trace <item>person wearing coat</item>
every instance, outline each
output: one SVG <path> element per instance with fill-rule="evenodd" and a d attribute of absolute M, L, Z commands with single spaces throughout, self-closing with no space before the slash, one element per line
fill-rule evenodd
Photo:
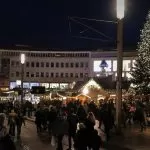
<path fill-rule="evenodd" d="M 5 118 L 4 114 L 0 114 L 0 150 L 16 150 L 15 144 L 13 142 L 7 132 L 7 130 L 5 126 L 4 125 Z"/>
<path fill-rule="evenodd" d="M 15 136 L 15 132 L 16 122 L 17 114 L 13 111 L 15 110 L 11 110 L 11 113 L 9 113 L 8 123 L 9 127 L 9 133 L 11 136 Z"/>

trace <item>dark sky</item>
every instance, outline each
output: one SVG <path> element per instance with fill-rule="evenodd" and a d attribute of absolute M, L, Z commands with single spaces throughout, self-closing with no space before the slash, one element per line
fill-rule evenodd
<path fill-rule="evenodd" d="M 76 22 L 69 20 L 68 16 L 72 17 L 75 16 L 85 18 L 116 21 L 115 4 L 115 0 L 1 0 L 0 5 L 0 44 L 3 45 L 21 44 L 26 45 L 30 45 L 34 47 L 64 48 L 88 48 L 86 49 L 96 48 L 115 47 L 116 31 L 116 24 L 111 23 L 107 23 L 77 19 L 77 20 L 105 34 L 111 38 L 111 40 L 91 30 L 87 30 L 87 28 L 82 26 Z M 139 40 L 140 30 L 142 29 L 145 18 L 150 7 L 150 0 L 126 0 L 126 12 L 124 22 L 124 39 L 125 47 L 131 47 L 136 45 Z M 71 33 L 69 30 L 69 21 L 71 26 Z"/>

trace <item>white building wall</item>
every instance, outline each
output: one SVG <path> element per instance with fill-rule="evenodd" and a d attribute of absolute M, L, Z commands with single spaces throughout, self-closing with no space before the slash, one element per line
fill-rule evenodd
<path fill-rule="evenodd" d="M 111 64 L 111 67 L 107 73 L 109 74 L 113 74 L 115 78 L 116 72 L 114 69 L 113 62 L 117 60 L 117 55 L 116 51 L 107 52 L 105 51 L 31 51 L 27 50 L 23 51 L 19 50 L 0 50 L 0 59 L 3 58 L 9 58 L 10 60 L 10 65 L 9 78 L 10 82 L 16 82 L 16 80 L 20 80 L 21 78 L 21 72 L 20 55 L 21 53 L 25 53 L 26 57 L 26 62 L 24 66 L 24 82 L 28 82 L 30 83 L 34 82 L 43 83 L 70 83 L 74 81 L 78 81 L 83 80 L 88 77 L 96 77 L 96 76 L 101 73 L 99 72 L 94 71 L 94 61 L 96 61 L 109 60 Z M 131 60 L 131 66 L 133 66 L 134 58 L 135 60 L 136 53 L 130 52 L 126 52 L 122 55 L 124 55 L 123 59 L 126 60 Z M 127 73 L 131 71 L 132 70 L 129 70 L 125 71 L 125 77 Z M 34 62 L 34 67 L 31 67 L 31 62 Z M 37 62 L 39 62 L 39 67 L 35 67 Z M 40 67 L 42 62 L 44 63 L 44 67 Z M 49 63 L 49 67 L 45 67 L 47 62 Z M 65 67 L 66 63 L 68 63 L 70 67 Z M 76 62 L 77 64 L 78 62 L 79 66 L 80 67 L 75 67 Z M 15 72 L 19 72 L 19 76 L 17 77 Z M 27 67 L 27 62 L 29 62 L 30 66 L 30 67 Z M 54 67 L 51 67 L 51 63 L 54 63 Z M 59 63 L 59 67 L 56 67 L 56 63 Z M 64 67 L 61 67 L 61 63 L 64 63 Z M 35 77 L 37 73 L 39 73 L 39 77 Z M 41 73 L 44 73 L 44 77 L 41 77 Z M 73 63 L 74 67 L 71 67 L 71 63 Z M 50 74 L 47 78 L 46 73 Z M 26 76 L 29 71 L 29 77 Z M 34 77 L 31 77 L 31 74 L 34 74 Z M 81 63 L 83 63 L 83 67 L 81 67 Z M 60 77 L 56 77 L 56 74 L 60 75 L 58 76 Z M 69 76 L 73 73 L 73 77 Z M 63 78 L 61 75 L 63 72 Z M 46 56 L 41 56 L 41 55 L 45 55 Z M 78 77 L 75 76 L 78 74 Z M 52 78 L 52 74 L 53 72 L 53 76 Z M 14 64 L 11 63 L 14 62 Z M 68 76 L 65 75 L 68 74 Z M 69 55 L 71 54 L 72 56 Z M 18 63 L 17 65 L 15 64 Z M 82 78 L 81 76 L 82 73 Z"/>

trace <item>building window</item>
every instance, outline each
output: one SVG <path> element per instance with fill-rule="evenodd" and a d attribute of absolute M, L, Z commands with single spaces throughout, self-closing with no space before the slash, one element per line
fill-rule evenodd
<path fill-rule="evenodd" d="M 80 77 L 83 78 L 83 73 L 80 73 Z"/>
<path fill-rule="evenodd" d="M 41 77 L 44 77 L 44 72 L 41 72 Z"/>
<path fill-rule="evenodd" d="M 34 67 L 34 62 L 31 62 L 31 67 Z"/>
<path fill-rule="evenodd" d="M 61 68 L 65 67 L 64 66 L 64 63 L 61 63 Z"/>
<path fill-rule="evenodd" d="M 31 73 L 31 77 L 34 77 L 34 73 Z"/>
<path fill-rule="evenodd" d="M 39 67 L 39 62 L 36 62 L 36 67 Z"/>
<path fill-rule="evenodd" d="M 59 63 L 57 61 L 56 65 L 57 69 L 59 67 Z"/>
<path fill-rule="evenodd" d="M 78 73 L 75 73 L 75 78 L 78 78 Z"/>
<path fill-rule="evenodd" d="M 72 63 L 70 65 L 72 69 L 74 67 L 74 63 Z"/>
<path fill-rule="evenodd" d="M 70 77 L 72 78 L 73 77 L 73 73 L 70 73 Z"/>
<path fill-rule="evenodd" d="M 44 67 L 44 62 L 41 62 L 41 67 Z"/>
<path fill-rule="evenodd" d="M 26 72 L 26 77 L 29 77 L 29 72 Z"/>
<path fill-rule="evenodd" d="M 29 62 L 26 62 L 26 67 L 29 67 Z"/>
<path fill-rule="evenodd" d="M 47 71 L 46 73 L 46 77 L 49 77 L 49 73 Z"/>
<path fill-rule="evenodd" d="M 65 73 L 65 77 L 68 77 L 68 73 Z"/>
<path fill-rule="evenodd" d="M 69 64 L 67 63 L 65 63 L 65 67 L 68 68 L 69 66 Z"/>
<path fill-rule="evenodd" d="M 61 73 L 61 78 L 65 77 L 64 76 L 64 73 Z"/>
<path fill-rule="evenodd" d="M 39 77 L 39 72 L 36 72 L 36 77 Z"/>
<path fill-rule="evenodd" d="M 82 68 L 84 67 L 84 63 L 82 61 L 80 64 L 81 69 Z"/>
<path fill-rule="evenodd" d="M 56 78 L 59 77 L 59 73 L 56 73 Z"/>
<path fill-rule="evenodd" d="M 18 67 L 20 63 L 19 62 L 18 60 L 16 63 L 17 68 Z"/>
<path fill-rule="evenodd" d="M 78 68 L 79 67 L 79 63 L 75 63 L 75 67 Z"/>
<path fill-rule="evenodd" d="M 52 61 L 51 63 L 51 68 L 55 67 L 54 66 L 54 63 Z"/>
<path fill-rule="evenodd" d="M 53 78 L 54 77 L 54 73 L 51 73 L 51 77 Z"/>
<path fill-rule="evenodd" d="M 46 67 L 49 67 L 49 63 L 47 61 L 46 63 Z"/>
<path fill-rule="evenodd" d="M 131 71 L 131 66 L 132 68 L 131 64 L 131 60 L 123 60 L 123 71 Z"/>
<path fill-rule="evenodd" d="M 15 64 L 15 62 L 13 61 L 11 61 L 11 66 L 14 66 Z"/>
<path fill-rule="evenodd" d="M 19 72 L 16 72 L 16 77 L 19 77 Z"/>

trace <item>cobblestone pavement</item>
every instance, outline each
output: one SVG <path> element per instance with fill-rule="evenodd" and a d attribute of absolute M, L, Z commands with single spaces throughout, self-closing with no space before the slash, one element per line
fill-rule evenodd
<path fill-rule="evenodd" d="M 122 136 L 117 136 L 113 135 L 110 140 L 106 145 L 106 149 L 104 150 L 150 150 L 150 131 L 149 127 L 146 131 L 142 132 L 136 127 L 134 125 L 133 129 L 132 127 L 130 128 L 124 129 L 124 135 Z M 18 148 L 18 150 L 22 150 L 21 146 L 22 148 L 23 146 L 24 150 L 56 150 L 56 146 L 51 146 L 51 141 L 47 134 L 48 133 L 44 133 L 39 136 L 38 134 L 37 136 L 35 124 L 33 122 L 27 121 L 26 126 L 23 126 L 22 128 L 21 141 L 16 142 L 16 144 Z M 63 140 L 64 148 L 64 150 L 66 150 L 68 147 L 67 137 L 65 136 Z M 103 150 L 105 149 L 100 149 Z"/>

